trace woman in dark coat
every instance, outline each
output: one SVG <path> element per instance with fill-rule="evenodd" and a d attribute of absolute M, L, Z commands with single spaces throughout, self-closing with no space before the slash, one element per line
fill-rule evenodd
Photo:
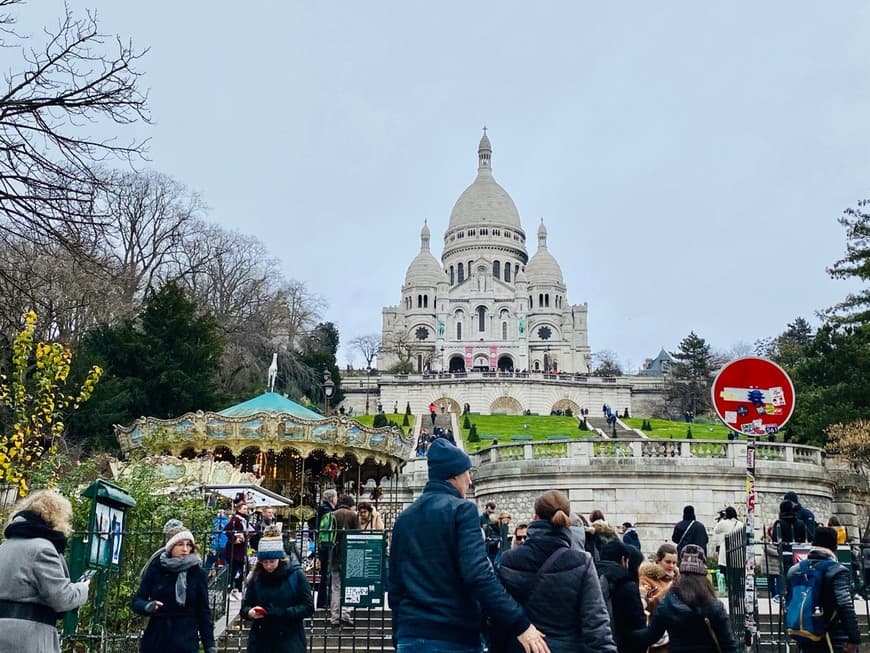
<path fill-rule="evenodd" d="M 306 640 L 303 620 L 314 613 L 314 605 L 311 589 L 304 573 L 298 564 L 291 564 L 285 555 L 280 531 L 268 531 L 260 541 L 257 555 L 258 561 L 251 573 L 240 611 L 242 617 L 252 622 L 247 649 L 249 653 L 304 653 L 306 649 Z"/>
<path fill-rule="evenodd" d="M 634 633 L 638 645 L 643 647 L 650 646 L 661 638 L 666 630 L 669 634 L 669 653 L 737 653 L 737 646 L 730 628 L 728 617 L 707 576 L 706 558 L 701 547 L 690 543 L 683 548 L 679 568 L 680 574 L 671 588 L 655 609 L 649 626 Z"/>
<path fill-rule="evenodd" d="M 535 519 L 528 528 L 529 536 L 524 545 L 504 552 L 498 572 L 501 581 L 507 590 L 524 608 L 528 617 L 546 636 L 546 641 L 551 653 L 573 653 L 586 650 L 604 653 L 617 653 L 610 630 L 610 623 L 595 568 L 590 555 L 571 548 L 570 520 L 570 505 L 566 494 L 550 489 L 535 501 Z M 492 650 L 514 653 L 523 650 L 516 640 L 502 641 L 495 632 Z"/>
<path fill-rule="evenodd" d="M 202 568 L 202 562 L 196 551 L 194 538 L 189 530 L 182 530 L 171 537 L 167 542 L 163 553 L 152 561 L 147 568 L 132 601 L 132 609 L 137 614 L 150 617 L 139 647 L 142 653 L 198 653 L 200 640 L 206 653 L 216 653 L 216 649 L 208 597 L 207 574 Z"/>

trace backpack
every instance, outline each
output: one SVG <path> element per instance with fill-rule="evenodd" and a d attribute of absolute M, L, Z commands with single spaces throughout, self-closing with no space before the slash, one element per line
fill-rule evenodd
<path fill-rule="evenodd" d="M 321 547 L 326 546 L 331 546 L 335 544 L 337 531 L 333 512 L 330 511 L 323 514 L 318 525 L 318 534 L 317 539 L 318 543 Z"/>
<path fill-rule="evenodd" d="M 797 571 L 789 577 L 788 597 L 785 618 L 785 624 L 788 635 L 801 643 L 814 643 L 825 639 L 831 621 L 836 611 L 826 615 L 820 602 L 826 573 L 840 564 L 831 560 L 813 560 L 805 559 L 799 563 Z"/>

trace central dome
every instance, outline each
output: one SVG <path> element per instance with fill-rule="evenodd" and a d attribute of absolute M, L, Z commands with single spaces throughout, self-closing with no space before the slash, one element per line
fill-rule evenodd
<path fill-rule="evenodd" d="M 484 224 L 504 226 L 522 230 L 519 213 L 511 197 L 494 179 L 491 168 L 491 155 L 492 151 L 489 139 L 484 132 L 478 150 L 479 160 L 478 175 L 472 184 L 460 195 L 453 208 L 449 222 L 448 231 L 462 227 Z"/>

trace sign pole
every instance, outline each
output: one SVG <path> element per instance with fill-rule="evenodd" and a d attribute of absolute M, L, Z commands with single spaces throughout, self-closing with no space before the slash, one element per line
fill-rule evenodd
<path fill-rule="evenodd" d="M 745 524 L 746 534 L 744 603 L 746 607 L 744 629 L 744 644 L 748 651 L 750 649 L 757 634 L 757 622 L 756 618 L 757 610 L 755 572 L 754 537 L 754 518 L 757 499 L 757 491 L 755 479 L 755 467 L 756 437 L 748 436 L 747 441 L 746 474 L 746 513 Z"/>

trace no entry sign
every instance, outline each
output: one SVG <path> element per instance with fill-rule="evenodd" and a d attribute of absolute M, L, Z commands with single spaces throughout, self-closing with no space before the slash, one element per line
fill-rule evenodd
<path fill-rule="evenodd" d="M 720 419 L 732 429 L 746 435 L 755 436 L 777 433 L 793 414 L 795 402 L 794 387 L 790 378 L 781 367 L 769 360 L 758 357 L 743 357 L 730 362 L 724 366 L 715 379 L 711 389 L 713 405 Z"/>

